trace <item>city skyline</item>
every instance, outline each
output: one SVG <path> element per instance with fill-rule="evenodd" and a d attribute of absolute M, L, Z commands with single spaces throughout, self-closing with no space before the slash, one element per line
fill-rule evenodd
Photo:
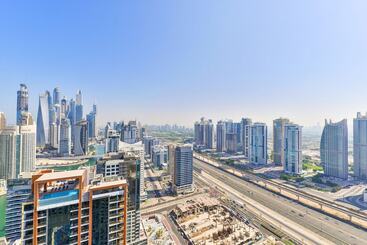
<path fill-rule="evenodd" d="M 124 3 L 115 1 L 108 4 L 95 2 L 51 3 L 31 3 L 24 1 L 17 4 L 1 3 L 0 33 L 4 38 L 0 40 L 0 68 L 0 84 L 2 88 L 0 103 L 0 111 L 4 111 L 11 124 L 15 115 L 15 106 L 9 104 L 20 83 L 26 83 L 29 89 L 30 111 L 35 118 L 38 97 L 45 87 L 52 88 L 58 86 L 63 94 L 72 95 L 79 89 L 90 96 L 85 99 L 85 104 L 90 106 L 95 102 L 100 106 L 101 118 L 110 121 L 131 118 L 151 124 L 176 123 L 191 126 L 194 120 L 203 116 L 214 120 L 247 117 L 269 124 L 274 118 L 287 117 L 305 126 L 323 125 L 324 118 L 331 118 L 336 121 L 347 117 L 350 126 L 356 111 L 367 111 L 367 98 L 358 92 L 366 89 L 366 48 L 367 32 L 363 24 L 367 22 L 365 14 L 367 3 L 358 0 L 354 5 L 339 1 L 308 1 L 302 4 L 288 1 L 284 4 L 270 3 L 264 4 L 235 1 L 229 3 L 184 1 L 186 3 Z M 117 109 L 111 105 L 126 104 L 130 102 L 134 105 Z M 165 108 L 165 113 L 158 113 L 150 108 Z M 24 42 L 27 35 L 33 38 Z"/>

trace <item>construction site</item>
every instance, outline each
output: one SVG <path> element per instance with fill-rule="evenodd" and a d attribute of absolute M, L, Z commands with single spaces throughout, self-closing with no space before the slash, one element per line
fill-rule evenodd
<path fill-rule="evenodd" d="M 171 215 L 175 221 L 179 229 L 190 243 L 199 245 L 204 244 L 209 245 L 244 244 L 258 242 L 263 237 L 257 229 L 247 222 L 245 222 L 238 217 L 229 209 L 225 206 L 221 205 L 217 199 L 209 198 L 200 198 L 188 201 L 184 204 L 178 205 L 171 213 Z"/>

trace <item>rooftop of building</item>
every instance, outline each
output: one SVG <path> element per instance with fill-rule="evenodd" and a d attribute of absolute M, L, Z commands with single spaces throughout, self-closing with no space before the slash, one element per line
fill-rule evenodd
<path fill-rule="evenodd" d="M 37 182 L 41 182 L 54 181 L 71 179 L 81 177 L 85 177 L 87 170 L 85 169 L 81 169 L 83 170 L 75 170 L 60 172 L 52 172 L 43 174 L 35 181 Z"/>

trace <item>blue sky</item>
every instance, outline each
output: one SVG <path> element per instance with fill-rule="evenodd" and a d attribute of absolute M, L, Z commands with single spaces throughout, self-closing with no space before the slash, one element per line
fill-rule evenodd
<path fill-rule="evenodd" d="M 47 89 L 52 90 L 56 85 L 70 98 L 79 88 L 83 91 L 87 112 L 94 101 L 98 103 L 101 121 L 137 118 L 144 123 L 175 123 L 189 125 L 202 116 L 218 119 L 231 118 L 238 120 L 243 116 L 270 123 L 273 118 L 282 116 L 304 125 L 322 124 L 325 117 L 337 120 L 346 117 L 350 120 L 357 111 L 367 111 L 367 1 L 309 0 L 251 1 L 247 0 L 235 1 L 194 0 L 176 1 L 169 0 L 123 1 L 30 1 L 2 0 L 0 6 L 0 110 L 5 112 L 10 121 L 14 123 L 17 90 L 20 82 L 26 83 L 30 90 L 31 111 L 36 117 L 38 94 Z"/>

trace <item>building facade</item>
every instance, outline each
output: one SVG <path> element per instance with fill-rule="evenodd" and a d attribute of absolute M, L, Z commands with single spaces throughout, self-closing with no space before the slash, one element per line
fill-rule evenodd
<path fill-rule="evenodd" d="M 242 118 L 241 122 L 242 132 L 242 142 L 243 152 L 245 159 L 249 159 L 250 157 L 250 153 L 249 155 L 250 149 L 250 133 L 252 122 L 252 120 L 248 118 Z"/>
<path fill-rule="evenodd" d="M 273 122 L 273 160 L 275 164 L 284 166 L 285 162 L 284 148 L 285 146 L 285 125 L 289 123 L 289 119 L 283 118 L 278 118 L 280 119 L 275 119 Z"/>
<path fill-rule="evenodd" d="M 0 113 L 0 130 L 4 129 L 6 126 L 6 118 L 5 113 L 1 112 Z"/>
<path fill-rule="evenodd" d="M 237 145 L 238 147 L 237 138 L 237 133 L 227 133 L 226 136 L 226 152 L 232 154 L 236 153 L 237 151 Z"/>
<path fill-rule="evenodd" d="M 285 124 L 284 127 L 284 150 L 283 148 L 284 154 L 284 170 L 285 172 L 298 175 L 302 173 L 302 127 L 298 125 L 294 124 Z"/>
<path fill-rule="evenodd" d="M 32 199 L 28 202 L 24 203 L 22 215 L 21 244 L 80 244 L 84 245 L 91 244 L 127 244 L 127 198 L 128 186 L 126 180 L 120 179 L 111 179 L 97 180 L 90 184 L 88 179 L 89 174 L 87 169 L 62 172 L 53 172 L 46 170 L 35 173 L 32 177 Z"/>
<path fill-rule="evenodd" d="M 24 112 L 28 112 L 28 103 L 29 105 L 28 99 L 29 101 L 28 94 L 28 89 L 26 85 L 24 84 L 20 84 L 20 88 L 17 92 L 17 111 L 16 115 L 17 119 L 17 124 L 20 125 L 21 123 L 21 114 Z"/>
<path fill-rule="evenodd" d="M 358 113 L 356 118 L 353 121 L 353 149 L 354 171 L 354 176 L 360 179 L 367 179 L 367 115 L 363 115 L 363 117 L 361 113 Z"/>
<path fill-rule="evenodd" d="M 69 119 L 65 118 L 61 120 L 60 127 L 59 147 L 58 150 L 59 155 L 63 156 L 67 156 L 71 155 L 71 124 Z"/>
<path fill-rule="evenodd" d="M 207 120 L 205 118 L 201 118 L 200 122 L 196 122 L 194 126 L 195 141 L 195 145 L 198 147 L 203 147 L 206 149 L 213 149 L 214 147 L 214 127 L 213 123 L 211 119 Z"/>
<path fill-rule="evenodd" d="M 96 136 L 96 120 L 97 114 L 96 105 L 93 105 L 93 111 L 92 111 L 87 115 L 88 127 L 88 137 L 91 138 L 95 138 Z"/>
<path fill-rule="evenodd" d="M 176 146 L 175 151 L 175 159 L 174 172 L 173 189 L 176 194 L 182 194 L 189 193 L 193 191 L 193 150 L 192 145 L 183 145 L 179 146 Z"/>
<path fill-rule="evenodd" d="M 157 146 L 155 146 L 152 151 L 152 162 L 154 167 L 158 169 L 164 167 L 168 165 L 168 152 L 167 147 L 159 145 Z"/>
<path fill-rule="evenodd" d="M 324 167 L 324 171 L 325 175 L 338 178 L 344 179 L 348 179 L 348 135 L 347 120 L 345 119 L 337 123 L 327 122 L 329 121 L 325 120 L 325 126 L 322 134 L 320 146 L 320 151 L 321 163 Z"/>
<path fill-rule="evenodd" d="M 127 220 L 127 239 L 126 237 L 127 244 L 140 244 L 145 242 L 140 240 L 140 236 L 141 230 L 140 231 L 141 216 L 140 212 L 141 196 L 140 184 L 141 166 L 141 162 L 140 155 L 135 152 L 127 152 L 121 153 L 115 153 L 109 154 L 104 157 L 97 162 L 97 174 L 101 174 L 106 177 L 122 177 L 126 179 L 129 187 L 128 191 Z"/>
<path fill-rule="evenodd" d="M 49 111 L 50 110 L 49 105 L 49 97 L 47 93 L 39 95 L 39 104 L 37 118 L 37 146 L 40 147 L 44 147 L 49 144 L 49 126 L 50 122 Z"/>
<path fill-rule="evenodd" d="M 21 137 L 19 133 L 18 126 L 10 126 L 0 131 L 0 179 L 16 179 L 20 172 L 21 156 Z"/>
<path fill-rule="evenodd" d="M 224 152 L 227 150 L 226 145 L 226 135 L 227 135 L 225 123 L 223 121 L 219 121 L 217 122 L 217 126 L 216 130 L 217 132 L 216 147 L 216 151 L 219 152 Z"/>
<path fill-rule="evenodd" d="M 79 156 L 82 155 L 86 155 L 88 152 L 88 125 L 87 121 L 83 120 L 84 121 L 80 121 L 75 125 L 74 146 L 74 154 Z"/>
<path fill-rule="evenodd" d="M 33 171 L 35 166 L 36 158 L 36 129 L 33 120 L 31 116 L 28 112 L 23 112 L 23 124 L 15 126 L 6 126 L 0 130 L 0 178 L 5 179 L 13 179 L 17 178 L 20 173 L 25 172 Z"/>
<path fill-rule="evenodd" d="M 267 151 L 267 127 L 265 123 L 256 123 L 251 126 L 250 137 L 250 162 L 256 164 L 267 164 L 267 158 L 268 160 Z"/>
<path fill-rule="evenodd" d="M 29 202 L 31 198 L 31 188 L 32 184 L 31 180 L 31 176 L 27 178 L 8 179 L 7 184 L 7 194 L 6 199 L 7 201 L 6 208 L 5 235 L 8 242 L 12 244 L 17 240 L 21 239 L 22 225 L 22 219 L 23 203 Z"/>

